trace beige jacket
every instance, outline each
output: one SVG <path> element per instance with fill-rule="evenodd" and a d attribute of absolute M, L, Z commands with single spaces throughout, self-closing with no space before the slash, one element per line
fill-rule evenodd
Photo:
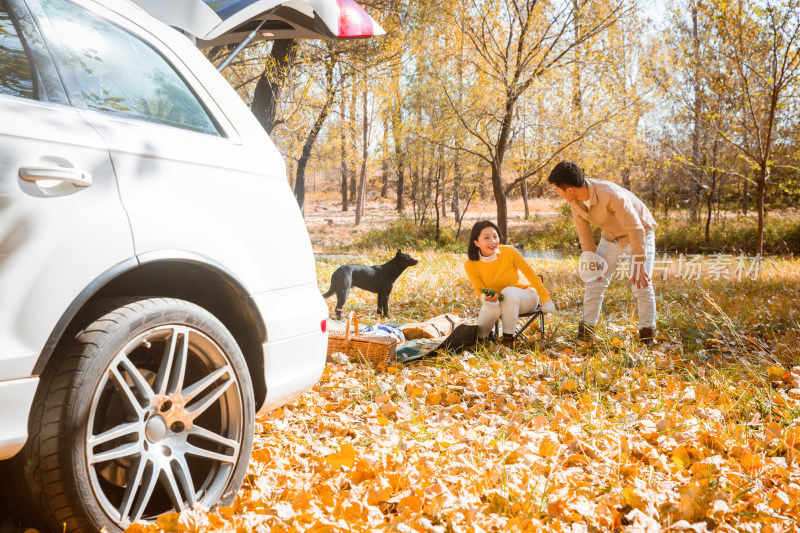
<path fill-rule="evenodd" d="M 589 207 L 579 200 L 570 201 L 573 218 L 579 237 L 582 250 L 595 252 L 597 247 L 592 233 L 591 223 L 601 228 L 603 238 L 610 241 L 615 241 L 623 247 L 630 243 L 632 257 L 644 257 L 644 237 L 658 225 L 646 205 L 627 189 L 608 181 L 587 178 L 586 183 L 590 192 Z"/>

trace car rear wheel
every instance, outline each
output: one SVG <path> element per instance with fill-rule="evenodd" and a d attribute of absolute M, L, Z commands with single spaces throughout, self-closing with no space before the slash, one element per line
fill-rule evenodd
<path fill-rule="evenodd" d="M 57 354 L 42 376 L 31 419 L 29 440 L 16 463 L 21 465 L 32 502 L 43 512 L 47 529 L 72 531 L 123 530 L 132 522 L 154 520 L 161 514 L 201 505 L 208 507 L 232 501 L 244 477 L 252 446 L 254 407 L 252 385 L 241 350 L 223 324 L 204 309 L 183 300 L 155 298 L 127 303 L 93 321 L 78 335 L 64 354 Z"/>

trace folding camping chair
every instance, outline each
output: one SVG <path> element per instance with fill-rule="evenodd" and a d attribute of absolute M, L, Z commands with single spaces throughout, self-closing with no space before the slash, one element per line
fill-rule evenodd
<path fill-rule="evenodd" d="M 544 338 L 545 330 L 544 314 L 541 311 L 540 306 L 537 305 L 537 307 L 531 311 L 526 313 L 521 313 L 519 316 L 520 319 L 527 319 L 524 325 L 516 328 L 514 335 L 515 340 L 518 337 L 538 318 L 541 337 Z M 500 338 L 500 319 L 495 323 L 494 330 L 495 338 Z"/>
<path fill-rule="evenodd" d="M 524 325 L 515 329 L 514 338 L 519 337 L 538 317 L 541 336 L 543 340 L 545 333 L 545 327 L 544 316 L 539 305 L 531 311 L 526 313 L 520 313 L 518 319 L 527 319 Z M 494 330 L 495 338 L 500 338 L 500 319 L 495 323 Z M 539 278 L 543 281 L 543 276 L 539 274 Z"/>

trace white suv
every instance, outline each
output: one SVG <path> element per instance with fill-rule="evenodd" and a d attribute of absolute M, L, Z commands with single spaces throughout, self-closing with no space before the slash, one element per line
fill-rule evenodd
<path fill-rule="evenodd" d="M 231 502 L 244 477 L 251 449 L 255 415 L 294 399 L 318 380 L 325 364 L 327 308 L 318 290 L 312 249 L 302 217 L 286 181 L 284 163 L 266 133 L 235 92 L 188 39 L 125 0 L 0 0 L 0 461 L 0 503 L 43 530 L 96 531 L 105 525 L 111 532 L 173 510 Z M 208 11 L 250 9 L 232 30 L 243 31 L 254 17 L 252 0 L 206 1 Z M 312 2 L 292 1 L 299 27 L 321 27 Z M 292 16 L 277 16 L 270 24 L 291 36 Z M 350 0 L 314 0 L 314 5 L 352 7 Z M 323 38 L 338 36 L 326 26 Z M 215 22 L 202 11 L 207 28 Z"/>

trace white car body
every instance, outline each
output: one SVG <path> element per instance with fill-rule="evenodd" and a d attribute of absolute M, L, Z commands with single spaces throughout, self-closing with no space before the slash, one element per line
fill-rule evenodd
<path fill-rule="evenodd" d="M 250 366 L 259 413 L 290 401 L 317 382 L 324 368 L 327 336 L 321 325 L 328 313 L 317 286 L 313 251 L 303 220 L 286 180 L 284 163 L 265 131 L 232 88 L 188 39 L 124 0 L 76 0 L 72 3 L 126 30 L 155 48 L 190 86 L 218 127 L 221 135 L 210 135 L 69 105 L 66 101 L 43 102 L 0 94 L 0 380 L 0 460 L 14 456 L 26 442 L 28 417 L 38 378 L 66 328 L 83 306 L 95 297 L 144 291 L 146 295 L 180 296 L 212 310 L 227 309 L 220 318 L 239 339 Z M 91 174 L 90 186 L 27 181 L 20 176 L 20 168 Z M 246 317 L 246 324 L 231 324 Z"/>

